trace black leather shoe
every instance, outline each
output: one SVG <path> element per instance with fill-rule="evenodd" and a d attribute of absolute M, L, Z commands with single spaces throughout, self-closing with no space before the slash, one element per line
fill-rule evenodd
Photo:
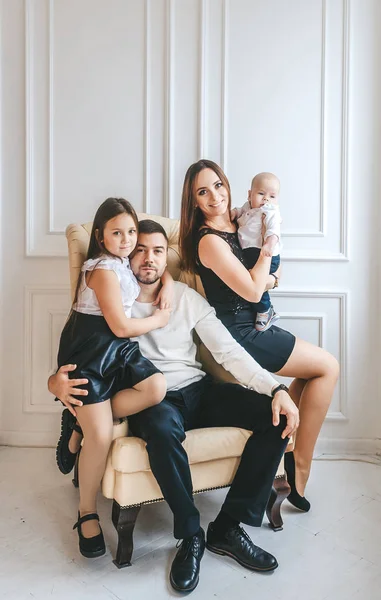
<path fill-rule="evenodd" d="M 79 540 L 79 548 L 80 552 L 84 557 L 89 558 L 93 558 L 98 557 L 104 555 L 106 550 L 105 543 L 102 531 L 98 535 L 88 538 L 84 537 L 82 533 L 81 526 L 84 522 L 91 520 L 98 520 L 99 522 L 99 517 L 97 513 L 93 513 L 82 516 L 82 518 L 78 512 L 78 520 L 73 527 L 73 529 L 77 528 L 78 532 Z"/>
<path fill-rule="evenodd" d="M 199 532 L 192 537 L 182 540 L 178 551 L 173 561 L 170 574 L 170 582 L 172 586 L 176 591 L 185 592 L 189 592 L 194 590 L 198 584 L 199 580 L 200 563 L 204 553 L 205 545 L 205 535 L 204 531 L 201 527 Z"/>
<path fill-rule="evenodd" d="M 206 548 L 216 554 L 229 556 L 238 562 L 242 566 L 254 571 L 271 571 L 277 568 L 278 564 L 275 557 L 254 544 L 243 528 L 238 525 L 231 528 L 221 535 L 213 529 L 213 523 L 210 523 L 207 532 Z"/>
<path fill-rule="evenodd" d="M 293 451 L 289 452 L 286 452 L 284 456 L 284 466 L 286 473 L 288 482 L 290 486 L 291 490 L 290 494 L 288 495 L 287 500 L 295 507 L 304 512 L 308 512 L 311 506 L 309 501 L 305 497 L 300 495 L 297 491 L 295 481 L 295 461 Z"/>
<path fill-rule="evenodd" d="M 61 433 L 56 450 L 56 460 L 59 470 L 64 474 L 68 474 L 73 469 L 76 459 L 77 453 L 72 453 L 69 449 L 69 441 L 74 430 L 81 434 L 83 433 L 80 427 L 76 422 L 76 418 L 67 408 L 63 410 L 61 420 Z"/>

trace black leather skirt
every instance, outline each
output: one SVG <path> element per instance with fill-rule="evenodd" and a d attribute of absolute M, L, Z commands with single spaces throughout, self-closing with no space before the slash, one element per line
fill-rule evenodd
<path fill-rule="evenodd" d="M 102 402 L 110 398 L 119 391 L 130 388 L 154 374 L 160 372 L 149 360 L 142 356 L 137 342 L 124 338 L 119 338 L 114 335 L 103 316 L 90 315 L 73 311 L 64 328 L 61 335 L 57 362 L 59 367 L 66 364 L 76 364 L 77 368 L 68 374 L 71 379 L 88 378 L 88 385 L 78 386 L 88 390 L 88 396 L 76 396 L 86 405 Z"/>

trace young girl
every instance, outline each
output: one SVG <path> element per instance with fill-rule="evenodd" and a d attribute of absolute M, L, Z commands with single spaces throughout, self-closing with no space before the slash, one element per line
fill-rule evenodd
<path fill-rule="evenodd" d="M 112 435 L 113 419 L 128 416 L 160 402 L 166 394 L 166 383 L 163 374 L 147 359 L 141 355 L 138 344 L 128 339 L 165 326 L 168 322 L 170 314 L 166 298 L 172 286 L 172 278 L 167 272 L 164 276 L 160 303 L 167 308 L 156 309 L 152 316 L 140 319 L 131 318 L 132 305 L 139 294 L 140 288 L 130 268 L 128 257 L 137 244 L 138 222 L 136 214 L 130 203 L 123 199 L 107 198 L 96 212 L 91 233 L 87 258 L 81 270 L 71 313 L 61 335 L 58 357 L 58 367 L 73 362 L 76 367 L 70 375 L 74 378 L 87 378 L 88 395 L 80 397 L 84 405 L 76 407 L 77 425 L 75 416 L 67 409 L 63 410 L 61 435 L 57 448 L 57 461 L 59 469 L 64 473 L 68 473 L 74 465 L 77 450 L 70 439 L 74 429 L 86 439 L 80 455 L 79 474 L 80 503 L 77 523 L 80 552 L 87 557 L 99 556 L 105 553 L 105 545 L 96 510 L 96 496 L 103 473 Z"/>

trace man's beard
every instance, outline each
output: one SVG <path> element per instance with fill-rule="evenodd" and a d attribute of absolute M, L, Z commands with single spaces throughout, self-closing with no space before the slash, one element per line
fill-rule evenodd
<path fill-rule="evenodd" d="M 145 277 L 141 276 L 137 273 L 135 273 L 135 276 L 138 282 L 148 285 L 156 283 L 160 278 L 161 277 L 156 270 L 157 272 L 151 275 L 147 274 Z"/>

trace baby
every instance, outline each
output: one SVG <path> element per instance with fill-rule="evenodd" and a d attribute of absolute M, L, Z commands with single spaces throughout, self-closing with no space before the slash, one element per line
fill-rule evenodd
<path fill-rule="evenodd" d="M 248 201 L 240 208 L 233 209 L 231 213 L 232 220 L 237 219 L 239 240 L 242 248 L 246 266 L 251 269 L 257 261 L 262 248 L 265 256 L 272 256 L 270 272 L 274 277 L 274 289 L 278 284 L 278 279 L 274 272 L 278 269 L 280 262 L 280 226 L 281 220 L 278 203 L 280 188 L 280 180 L 271 173 L 262 172 L 258 174 L 253 178 L 250 191 L 248 193 Z M 279 319 L 279 315 L 275 312 L 271 303 L 269 293 L 265 291 L 259 303 L 252 304 L 256 313 L 255 330 L 260 331 L 266 331 Z"/>

